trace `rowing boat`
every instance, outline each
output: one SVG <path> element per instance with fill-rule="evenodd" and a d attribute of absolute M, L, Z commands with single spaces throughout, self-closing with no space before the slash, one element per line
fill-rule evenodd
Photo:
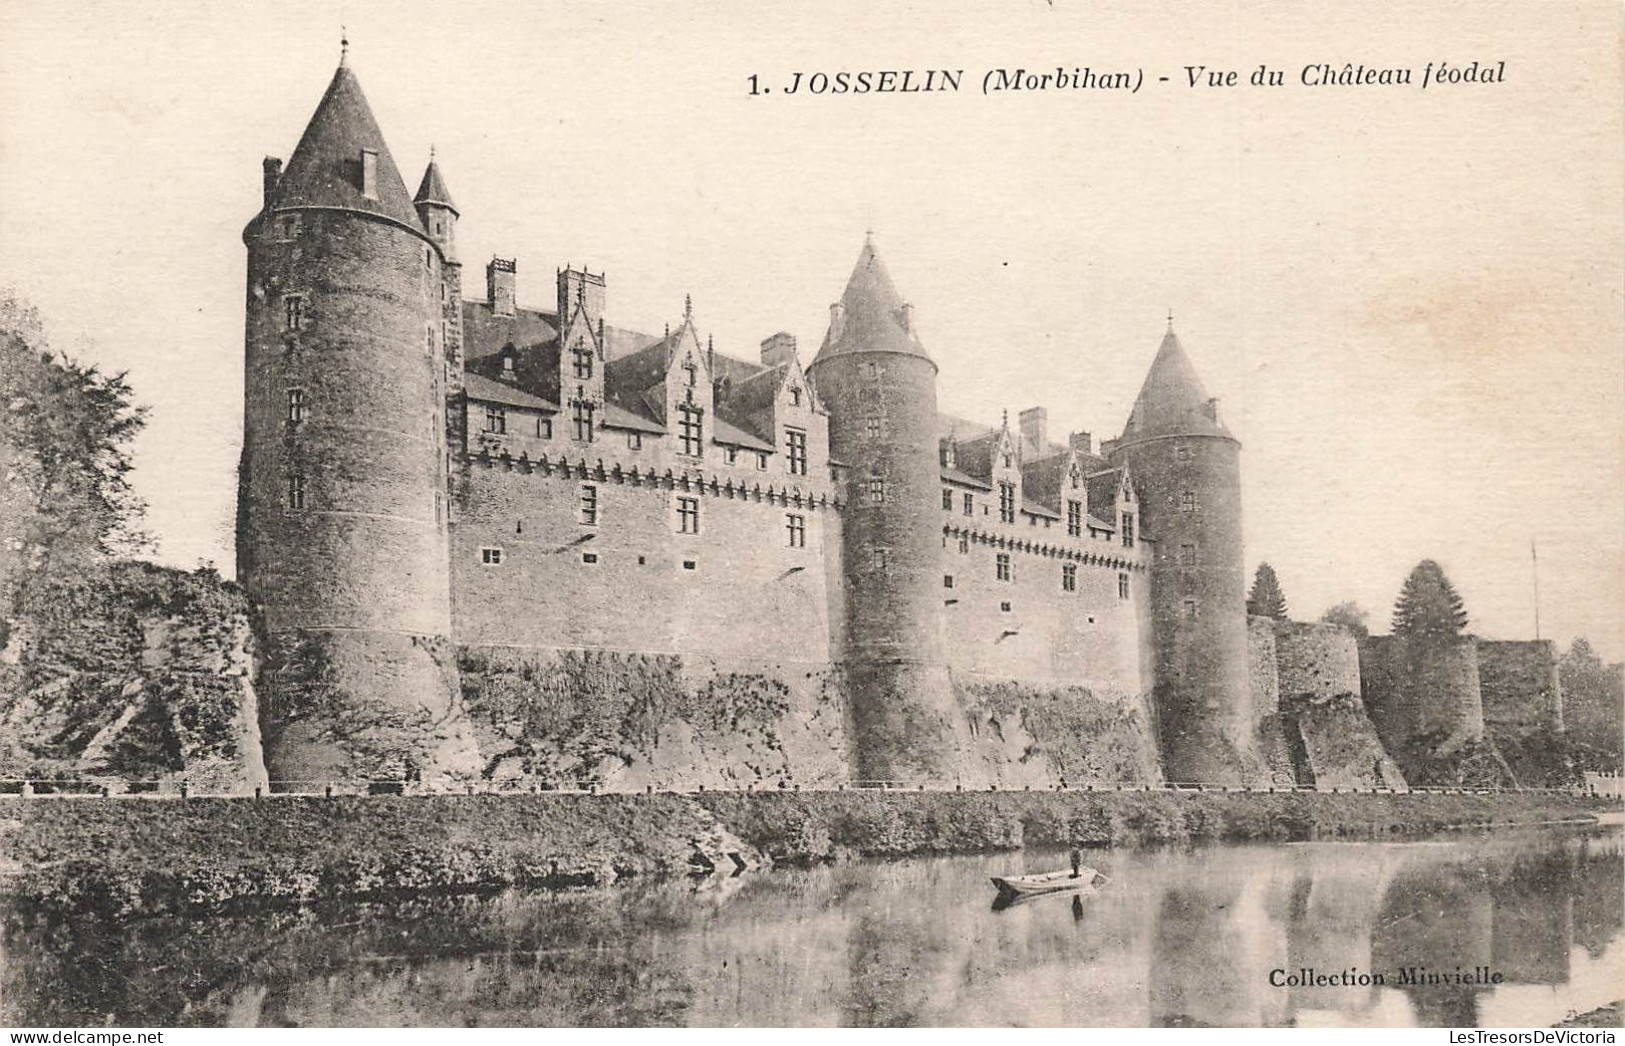
<path fill-rule="evenodd" d="M 1001 898 L 1013 898 L 1065 891 L 1082 891 L 1088 894 L 1111 880 L 1093 868 L 1081 867 L 1076 875 L 1068 870 L 1037 874 L 991 878 Z"/>

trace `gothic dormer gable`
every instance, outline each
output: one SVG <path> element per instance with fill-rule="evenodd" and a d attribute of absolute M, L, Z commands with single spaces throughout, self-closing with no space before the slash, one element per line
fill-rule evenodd
<path fill-rule="evenodd" d="M 714 409 L 715 389 L 710 365 L 711 347 L 708 341 L 703 344 L 694 325 L 691 308 L 686 308 L 682 325 L 667 338 L 667 363 L 664 380 L 665 423 L 672 451 L 683 458 L 698 460 L 705 458 L 707 446 L 716 432 Z"/>

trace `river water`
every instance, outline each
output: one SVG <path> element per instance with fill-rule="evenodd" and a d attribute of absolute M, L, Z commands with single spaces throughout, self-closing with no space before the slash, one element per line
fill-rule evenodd
<path fill-rule="evenodd" d="M 750 874 L 733 879 L 292 912 L 206 920 L 147 920 L 123 927 L 93 920 L 43 924 L 8 918 L 0 980 L 0 1022 L 16 1025 L 1113 1025 L 1545 1026 L 1625 996 L 1625 886 L 1620 829 L 1531 830 L 1406 843 L 1342 842 L 1089 852 L 1085 858 L 1113 880 L 1093 897 L 1049 896 L 995 911 L 989 875 L 1061 867 L 1065 855 L 1037 852 L 860 863 Z M 1412 966 L 1494 983 L 1399 984 Z M 1304 968 L 1354 984 L 1289 984 Z"/>

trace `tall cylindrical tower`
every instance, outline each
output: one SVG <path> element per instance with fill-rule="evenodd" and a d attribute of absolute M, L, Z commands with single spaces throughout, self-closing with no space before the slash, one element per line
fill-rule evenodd
<path fill-rule="evenodd" d="M 942 615 L 940 497 L 936 426 L 936 369 L 913 329 L 911 308 L 902 302 L 871 242 L 866 242 L 840 301 L 831 307 L 831 325 L 808 374 L 829 414 L 830 455 L 848 467 L 847 506 L 842 518 L 848 637 L 846 670 L 854 724 L 857 774 L 861 779 L 887 781 L 952 780 L 959 775 L 968 740 L 949 682 Z"/>
<path fill-rule="evenodd" d="M 1166 776 L 1169 781 L 1240 783 L 1253 765 L 1239 470 L 1239 442 L 1218 419 L 1216 400 L 1209 397 L 1171 326 L 1157 353 L 1122 436 L 1110 453 L 1114 464 L 1126 464 L 1140 485 L 1142 525 L 1154 542 L 1151 588 L 1156 704 Z"/>
<path fill-rule="evenodd" d="M 243 232 L 248 254 L 245 348 L 245 419 L 238 516 L 238 575 L 258 610 L 262 644 L 261 699 L 266 758 L 273 781 L 290 783 L 348 778 L 458 775 L 478 768 L 472 735 L 461 717 L 452 651 L 445 509 L 441 248 L 427 235 L 352 71 L 341 63 L 284 173 L 267 161 L 263 210 Z"/>

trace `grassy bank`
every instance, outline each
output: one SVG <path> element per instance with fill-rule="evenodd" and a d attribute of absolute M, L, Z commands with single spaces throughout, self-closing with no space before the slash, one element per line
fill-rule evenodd
<path fill-rule="evenodd" d="M 885 857 L 1008 850 L 1028 845 L 1121 846 L 1194 842 L 1418 835 L 1461 826 L 1552 821 L 1588 816 L 1602 804 L 1578 798 L 1528 795 L 1381 795 L 1061 792 L 931 793 L 850 791 L 669 795 L 551 795 L 152 800 L 9 800 L 0 806 L 0 849 L 13 863 L 5 889 L 15 904 L 43 910 L 90 911 L 117 917 L 301 905 L 320 899 L 378 899 L 610 883 L 625 878 L 735 871 L 764 859 L 801 864 L 858 855 Z"/>

